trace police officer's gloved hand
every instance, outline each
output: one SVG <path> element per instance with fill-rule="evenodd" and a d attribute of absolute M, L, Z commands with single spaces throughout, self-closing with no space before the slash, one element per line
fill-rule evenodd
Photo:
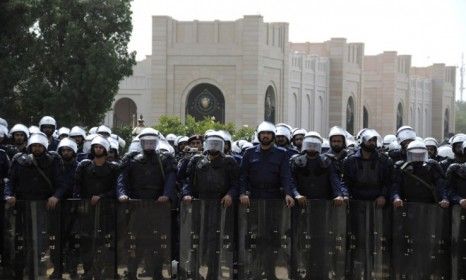
<path fill-rule="evenodd" d="M 250 206 L 250 202 L 249 197 L 248 195 L 243 194 L 241 195 L 240 196 L 240 203 L 245 206 L 249 207 Z"/>
<path fill-rule="evenodd" d="M 221 201 L 222 205 L 226 208 L 230 206 L 231 206 L 232 202 L 232 197 L 228 194 L 224 196 Z"/>
<path fill-rule="evenodd" d="M 450 204 L 448 200 L 447 199 L 443 199 L 443 200 L 439 202 L 440 207 L 444 208 L 448 208 Z"/>
<path fill-rule="evenodd" d="M 157 202 L 168 202 L 169 200 L 170 199 L 166 196 L 160 196 L 157 200 Z"/>
<path fill-rule="evenodd" d="M 16 202 L 16 198 L 13 196 L 9 196 L 5 197 L 6 202 L 11 206 L 14 206 Z"/>
<path fill-rule="evenodd" d="M 338 206 L 343 206 L 346 202 L 344 198 L 342 196 L 338 196 L 333 199 L 334 203 L 335 206 L 340 207 Z"/>
<path fill-rule="evenodd" d="M 401 199 L 397 198 L 393 200 L 393 205 L 395 208 L 399 208 L 403 207 L 403 201 Z"/>
<path fill-rule="evenodd" d="M 299 195 L 298 194 L 295 198 L 297 201 L 299 206 L 304 207 L 306 207 L 308 204 L 308 202 L 305 196 Z"/>
<path fill-rule="evenodd" d="M 376 201 L 375 199 L 376 206 L 381 208 L 385 206 L 386 200 L 384 196 L 380 196 L 378 197 L 377 197 Z"/>
<path fill-rule="evenodd" d="M 129 197 L 125 195 L 122 195 L 117 199 L 121 202 L 127 202 L 129 199 Z"/>
<path fill-rule="evenodd" d="M 461 199 L 459 203 L 462 208 L 465 209 L 466 209 L 466 199 Z"/>
<path fill-rule="evenodd" d="M 187 203 L 191 203 L 192 201 L 192 196 L 187 195 L 182 198 L 183 202 Z"/>
<path fill-rule="evenodd" d="M 295 202 L 293 198 L 289 195 L 287 194 L 285 197 L 285 202 L 287 207 L 290 208 L 294 206 Z"/>

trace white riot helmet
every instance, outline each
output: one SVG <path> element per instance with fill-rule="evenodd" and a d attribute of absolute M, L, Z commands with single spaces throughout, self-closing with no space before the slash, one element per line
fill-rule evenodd
<path fill-rule="evenodd" d="M 10 130 L 10 135 L 13 136 L 13 134 L 17 132 L 21 132 L 25 134 L 26 138 L 29 138 L 30 135 L 29 130 L 25 125 L 21 124 L 15 124 Z"/>
<path fill-rule="evenodd" d="M 176 147 L 177 147 L 181 144 L 183 143 L 187 143 L 189 139 L 187 136 L 179 136 L 175 142 Z"/>
<path fill-rule="evenodd" d="M 466 150 L 465 152 L 466 148 L 466 141 L 464 141 L 462 145 L 463 154 L 465 154 Z"/>
<path fill-rule="evenodd" d="M 39 127 L 42 131 L 42 126 L 49 125 L 54 127 L 53 129 L 55 130 L 57 126 L 56 120 L 53 117 L 49 116 L 43 116 L 39 122 Z"/>
<path fill-rule="evenodd" d="M 315 151 L 316 152 L 321 153 L 322 149 L 323 140 L 320 134 L 316 132 L 312 131 L 305 134 L 302 145 L 301 152 L 311 151 Z"/>
<path fill-rule="evenodd" d="M 285 127 L 290 131 L 290 135 L 292 133 L 293 129 L 291 126 L 285 123 L 279 123 L 274 126 L 279 127 Z"/>
<path fill-rule="evenodd" d="M 144 128 L 138 136 L 142 150 L 146 151 L 150 151 L 155 150 L 161 139 L 160 138 L 160 133 L 156 130 L 152 128 L 148 127 Z"/>
<path fill-rule="evenodd" d="M 256 132 L 257 132 L 257 135 L 261 133 L 262 132 L 270 132 L 274 134 L 275 136 L 276 127 L 272 123 L 265 121 L 258 125 Z"/>
<path fill-rule="evenodd" d="M 307 133 L 305 129 L 300 128 L 295 130 L 294 130 L 292 135 L 292 139 L 293 138 L 298 135 L 303 135 L 303 136 L 307 134 L 305 133 Z"/>
<path fill-rule="evenodd" d="M 328 137 L 329 141 L 331 141 L 331 138 L 335 136 L 341 136 L 343 137 L 344 145 L 348 144 L 346 143 L 347 137 L 349 133 L 342 128 L 338 126 L 335 126 L 331 128 Z"/>
<path fill-rule="evenodd" d="M 398 129 L 396 134 L 397 140 L 400 145 L 405 141 L 408 140 L 412 140 L 412 141 L 416 140 L 416 133 L 412 127 L 408 126 L 403 126 Z"/>
<path fill-rule="evenodd" d="M 95 134 L 90 134 L 86 136 L 83 145 L 83 153 L 90 153 L 91 151 L 91 144 L 94 138 L 95 138 L 99 135 Z"/>
<path fill-rule="evenodd" d="M 109 140 L 110 145 L 110 149 L 114 149 L 118 151 L 119 147 L 119 143 L 118 140 L 115 139 L 111 137 L 107 138 L 108 142 Z"/>
<path fill-rule="evenodd" d="M 175 141 L 177 137 L 175 134 L 169 133 L 171 134 L 169 134 L 165 137 L 166 139 L 169 143 L 174 145 Z"/>
<path fill-rule="evenodd" d="M 382 145 L 382 140 L 380 135 L 375 129 L 371 129 L 367 128 L 360 134 L 360 139 L 361 143 L 366 143 L 370 140 L 376 137 L 377 147 L 381 147 Z"/>
<path fill-rule="evenodd" d="M 72 150 L 76 154 L 78 149 L 77 145 L 74 141 L 69 138 L 63 138 L 59 143 L 57 149 L 58 153 L 59 152 L 61 148 L 68 148 Z"/>
<path fill-rule="evenodd" d="M 425 142 L 426 147 L 429 146 L 435 146 L 437 148 L 439 144 L 437 140 L 434 138 L 432 137 L 428 137 L 424 139 L 424 144 Z"/>
<path fill-rule="evenodd" d="M 424 162 L 428 160 L 428 152 L 426 146 L 423 141 L 415 140 L 408 145 L 407 150 L 407 162 Z"/>
<path fill-rule="evenodd" d="M 28 140 L 27 148 L 28 148 L 33 144 L 39 144 L 43 146 L 44 146 L 45 150 L 47 150 L 49 143 L 47 136 L 44 133 L 40 132 L 39 133 L 35 133 L 30 136 Z"/>
<path fill-rule="evenodd" d="M 442 158 L 454 159 L 455 155 L 454 154 L 451 146 L 449 145 L 443 145 L 439 147 L 438 146 L 437 155 Z"/>
<path fill-rule="evenodd" d="M 291 131 L 285 126 L 278 126 L 276 127 L 275 136 L 284 136 L 288 141 L 289 143 L 291 140 Z"/>
<path fill-rule="evenodd" d="M 8 131 L 7 127 L 6 127 L 2 125 L 0 125 L 0 137 L 7 137 L 8 135 Z"/>
<path fill-rule="evenodd" d="M 460 143 L 462 144 L 465 140 L 466 142 L 466 134 L 460 133 L 459 133 L 455 135 L 450 139 L 450 143 L 452 146 L 456 144 Z"/>
<path fill-rule="evenodd" d="M 323 137 L 322 149 L 322 153 L 325 153 L 330 150 L 330 143 L 328 139 L 324 138 Z"/>
<path fill-rule="evenodd" d="M 210 151 L 219 152 L 223 153 L 225 144 L 224 140 L 223 135 L 221 132 L 210 132 L 206 137 L 204 140 L 203 144 L 204 148 L 204 151 Z"/>
<path fill-rule="evenodd" d="M 395 140 L 396 141 L 391 142 L 388 147 L 388 150 L 389 152 L 394 151 L 399 151 L 401 148 L 400 144 Z"/>
<path fill-rule="evenodd" d="M 102 145 L 100 146 L 104 147 L 105 151 L 108 153 L 110 149 L 110 142 L 105 138 L 99 135 L 95 137 L 94 138 L 91 143 L 91 150 L 94 145 Z"/>
<path fill-rule="evenodd" d="M 164 153 L 168 153 L 173 156 L 175 155 L 175 151 L 173 147 L 166 141 L 159 141 L 158 146 L 157 144 L 156 150 L 161 152 Z M 168 135 L 167 136 L 168 138 Z"/>
<path fill-rule="evenodd" d="M 228 131 L 224 130 L 223 130 L 218 131 L 222 134 L 221 135 L 225 142 L 230 142 L 230 146 L 232 141 L 232 137 L 231 135 Z"/>
<path fill-rule="evenodd" d="M 98 127 L 93 127 L 89 130 L 89 134 L 96 134 Z"/>
<path fill-rule="evenodd" d="M 5 119 L 1 118 L 0 119 L 0 126 L 4 126 L 4 127 L 8 128 L 8 123 Z"/>
<path fill-rule="evenodd" d="M 129 149 L 128 147 L 128 151 L 129 153 L 136 152 L 141 152 L 142 150 L 140 143 L 140 141 L 138 137 L 135 137 L 130 144 Z"/>
<path fill-rule="evenodd" d="M 33 125 L 28 128 L 29 134 L 37 133 L 41 132 L 39 127 L 34 125 Z"/>
<path fill-rule="evenodd" d="M 58 131 L 58 137 L 63 136 L 68 137 L 70 132 L 70 129 L 66 127 L 61 127 Z"/>
<path fill-rule="evenodd" d="M 397 137 L 396 136 L 392 134 L 390 134 L 386 135 L 383 139 L 383 147 L 386 149 L 388 149 L 389 145 L 394 141 L 397 141 Z"/>
<path fill-rule="evenodd" d="M 97 128 L 96 133 L 101 135 L 102 136 L 106 138 L 111 136 L 112 132 L 110 128 L 104 125 L 102 125 Z"/>
<path fill-rule="evenodd" d="M 74 126 L 74 128 L 73 126 L 69 133 L 69 137 L 78 137 L 80 136 L 84 138 L 86 137 L 86 132 L 82 128 L 78 126 Z"/>
<path fill-rule="evenodd" d="M 115 134 L 111 134 L 111 138 L 117 140 L 118 142 L 118 146 L 122 148 L 123 149 L 124 149 L 126 145 L 126 141 L 122 138 L 119 136 Z"/>

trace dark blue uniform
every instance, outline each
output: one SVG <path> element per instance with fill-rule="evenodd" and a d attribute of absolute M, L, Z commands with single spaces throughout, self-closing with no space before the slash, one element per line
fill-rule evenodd
<path fill-rule="evenodd" d="M 462 199 L 466 199 L 466 163 L 461 164 L 455 163 L 448 167 L 446 175 L 447 181 L 446 186 L 450 193 L 450 201 L 455 204 L 459 204 Z"/>
<path fill-rule="evenodd" d="M 57 151 L 57 149 L 59 144 L 59 140 L 53 137 L 52 138 L 52 139 L 49 143 L 47 150 L 50 151 Z"/>
<path fill-rule="evenodd" d="M 330 158 L 325 155 L 321 155 L 315 159 L 311 159 L 305 154 L 294 156 L 290 161 L 292 178 L 294 183 L 293 196 L 295 197 L 302 195 L 309 199 L 332 199 L 338 196 L 344 196 L 348 192 L 342 189 L 343 187 Z"/>
<path fill-rule="evenodd" d="M 374 200 L 381 196 L 387 198 L 391 185 L 389 163 L 387 159 L 383 157 L 376 151 L 372 153 L 370 158 L 366 160 L 362 158 L 362 152 L 359 148 L 355 153 L 347 157 L 343 164 L 343 180 L 349 192 L 350 198 L 358 200 Z"/>
<path fill-rule="evenodd" d="M 445 187 L 443 177 L 444 177 L 443 172 L 438 162 L 430 159 L 425 162 L 419 162 L 407 163 L 403 161 L 400 161 L 395 164 L 393 188 L 391 192 L 391 199 L 401 199 L 410 202 L 414 202 L 433 203 L 438 202 L 444 199 L 448 200 L 448 193 Z"/>
<path fill-rule="evenodd" d="M 4 191 L 4 185 L 5 187 L 4 180 L 8 177 L 9 163 L 9 159 L 5 151 L 0 149 L 0 190 L 2 194 Z"/>
<path fill-rule="evenodd" d="M 262 150 L 260 145 L 247 149 L 243 157 L 240 168 L 240 194 L 249 194 L 251 198 L 256 199 L 266 198 L 267 199 L 279 199 L 284 198 L 284 194 L 292 195 L 292 185 L 288 154 L 285 149 L 273 146 L 268 150 Z"/>
<path fill-rule="evenodd" d="M 73 193 L 75 182 L 75 175 L 78 164 L 78 162 L 74 159 L 69 162 L 64 162 L 63 165 L 63 180 L 66 190 L 64 194 L 64 199 L 71 198 L 73 197 Z"/>

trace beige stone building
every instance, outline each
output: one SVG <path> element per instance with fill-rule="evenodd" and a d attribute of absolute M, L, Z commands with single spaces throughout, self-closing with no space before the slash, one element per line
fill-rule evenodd
<path fill-rule="evenodd" d="M 455 68 L 439 64 L 424 68 L 411 67 L 411 56 L 388 52 L 371 56 L 364 56 L 364 43 L 349 43 L 343 38 L 334 38 L 321 43 L 289 43 L 287 23 L 266 23 L 261 16 L 246 16 L 235 21 L 178 21 L 166 16 L 154 16 L 152 20 L 152 54 L 135 66 L 133 75 L 123 80 L 111 111 L 106 115 L 105 123 L 111 126 L 133 125 L 137 117 L 142 114 L 148 125 L 154 125 L 161 115 L 175 115 L 184 120 L 188 114 L 200 119 L 206 116 L 212 116 L 219 121 L 254 127 L 261 121 L 286 122 L 293 126 L 318 131 L 325 136 L 331 126 L 338 125 L 355 134 L 364 127 L 373 127 L 383 134 L 393 133 L 401 125 L 412 125 L 422 137 L 430 135 L 440 138 L 452 130 L 454 122 Z"/>

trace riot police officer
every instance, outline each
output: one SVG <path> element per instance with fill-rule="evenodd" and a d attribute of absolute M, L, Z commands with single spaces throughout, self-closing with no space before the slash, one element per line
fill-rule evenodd
<path fill-rule="evenodd" d="M 435 138 L 431 137 L 428 137 L 424 139 L 424 142 L 428 151 L 428 157 L 439 162 L 441 162 L 442 159 L 438 156 L 438 142 Z"/>
<path fill-rule="evenodd" d="M 321 153 L 322 137 L 316 132 L 309 132 L 305 134 L 302 144 L 301 154 L 292 157 L 290 161 L 292 177 L 295 183 L 296 187 L 293 193 L 299 204 L 302 208 L 307 205 L 307 199 L 333 199 L 336 205 L 343 205 L 344 198 L 347 194 L 346 191 L 342 191 L 342 187 L 340 179 L 336 172 L 331 160 L 327 155 Z"/>
<path fill-rule="evenodd" d="M 407 147 L 412 141 L 416 140 L 416 133 L 414 129 L 412 127 L 408 126 L 401 126 L 397 131 L 396 135 L 398 144 L 400 145 L 400 148 L 399 155 L 393 155 L 393 158 L 398 158 L 402 160 L 406 160 L 406 151 Z"/>
<path fill-rule="evenodd" d="M 302 143 L 307 130 L 301 128 L 293 131 L 291 140 L 293 145 L 298 151 L 302 151 Z"/>
<path fill-rule="evenodd" d="M 446 182 L 447 187 L 450 191 L 450 201 L 454 204 L 458 204 L 464 209 L 466 209 L 466 163 L 452 163 L 448 168 L 446 173 L 447 183 Z M 463 153 L 466 153 L 466 142 L 463 142 L 462 147 Z"/>
<path fill-rule="evenodd" d="M 107 277 L 113 277 L 112 272 L 106 269 L 106 264 L 112 258 L 105 252 L 98 256 L 92 251 L 93 233 L 98 225 L 93 223 L 93 221 L 99 220 L 104 216 L 111 217 L 115 215 L 111 208 L 103 207 L 100 208 L 98 204 L 100 200 L 106 200 L 115 198 L 115 191 L 119 170 L 118 165 L 107 160 L 108 151 L 110 150 L 110 144 L 107 139 L 97 135 L 91 142 L 91 153 L 94 159 L 84 159 L 79 163 L 76 171 L 74 191 L 74 197 L 89 200 L 86 210 L 79 213 L 81 218 L 82 223 L 84 223 L 80 249 L 83 263 L 84 272 L 83 279 L 89 279 Z M 114 225 L 107 225 L 104 231 L 110 231 L 115 230 Z M 103 247 L 104 243 L 96 243 L 96 250 Z"/>
<path fill-rule="evenodd" d="M 76 142 L 77 146 L 77 154 L 82 153 L 83 151 L 83 146 L 86 135 L 86 133 L 82 128 L 78 126 L 75 126 L 70 130 L 69 137 Z"/>
<path fill-rule="evenodd" d="M 10 130 L 10 134 L 12 138 L 12 142 L 11 144 L 6 146 L 6 152 L 10 159 L 11 159 L 18 153 L 27 153 L 27 146 L 29 135 L 29 131 L 27 127 L 22 124 L 15 124 Z"/>
<path fill-rule="evenodd" d="M 66 189 L 64 196 L 64 198 L 72 198 L 73 194 L 75 179 L 75 174 L 78 164 L 76 159 L 77 151 L 77 146 L 75 142 L 69 138 L 63 138 L 59 143 L 57 151 L 61 158 L 63 162 L 63 179 Z"/>
<path fill-rule="evenodd" d="M 290 157 L 298 153 L 298 151 L 290 144 L 291 138 L 291 131 L 288 126 L 284 125 L 277 125 L 275 133 L 275 144 L 279 147 L 284 148 L 287 152 L 288 157 Z"/>
<path fill-rule="evenodd" d="M 381 156 L 377 149 L 377 143 L 379 135 L 374 129 L 366 129 L 361 135 L 360 139 L 361 141 L 360 148 L 352 155 L 348 156 L 344 162 L 343 170 L 344 170 L 343 180 L 348 189 L 351 198 L 358 200 L 372 200 L 376 202 L 377 206 L 384 207 L 391 183 L 389 164 L 386 158 Z"/>
<path fill-rule="evenodd" d="M 117 194 L 120 202 L 125 202 L 130 199 L 147 199 L 160 202 L 167 202 L 174 197 L 173 193 L 176 181 L 176 168 L 173 156 L 169 153 L 162 153 L 155 150 L 160 140 L 159 132 L 152 128 L 144 128 L 140 134 L 139 139 L 142 151 L 131 159 L 126 162 L 118 179 Z M 163 279 L 161 274 L 162 270 L 162 256 L 152 254 L 156 250 L 154 242 L 149 242 L 142 237 L 154 221 L 141 220 L 141 218 L 133 215 L 130 222 L 134 228 L 132 229 L 136 237 L 136 248 L 134 253 L 134 257 L 130 258 L 128 265 L 128 279 L 136 279 L 137 268 L 142 259 L 145 258 L 146 268 L 146 273 L 150 270 L 149 274 L 157 279 Z"/>
<path fill-rule="evenodd" d="M 428 158 L 428 153 L 425 144 L 421 141 L 415 140 L 410 143 L 406 150 L 406 161 L 400 161 L 395 164 L 395 173 L 393 185 L 393 189 L 391 195 L 394 207 L 403 207 L 403 201 L 410 202 L 437 203 L 444 208 L 449 207 L 448 193 L 442 181 L 443 173 L 439 164 L 434 160 Z"/>
<path fill-rule="evenodd" d="M 58 146 L 59 141 L 53 137 L 53 135 L 57 127 L 57 125 L 56 121 L 53 117 L 47 116 L 43 116 L 45 117 L 42 117 L 39 123 L 39 127 L 40 131 L 44 133 L 47 137 L 49 142 L 48 149 L 48 151 L 56 151 Z"/>
<path fill-rule="evenodd" d="M 0 224 L 0 234 L 1 232 L 0 241 L 0 256 L 2 260 L 0 265 L 2 269 L 3 275 L 0 272 L 0 278 L 3 277 L 8 278 L 8 274 L 10 267 L 7 267 L 11 264 L 9 263 L 10 259 L 9 254 L 7 254 L 7 250 L 4 250 L 4 242 L 5 234 L 3 234 L 4 230 L 4 224 L 3 220 L 5 207 L 4 207 L 3 202 L 0 206 L 0 216 L 2 217 L 2 221 Z M 8 180 L 9 163 L 9 159 L 6 153 L 3 149 L 0 149 L 0 191 L 2 194 L 4 193 L 5 181 Z"/>
<path fill-rule="evenodd" d="M 465 140 L 466 142 L 466 135 L 461 133 L 457 134 L 452 137 L 450 142 L 452 151 L 453 151 L 454 157 L 453 159 L 448 158 L 440 162 L 440 164 L 444 172 L 446 172 L 449 166 L 454 163 L 462 163 L 466 162 L 466 155 L 463 154 L 462 145 Z"/>
<path fill-rule="evenodd" d="M 49 142 L 45 134 L 41 133 L 35 133 L 29 138 L 27 146 L 27 153 L 18 153 L 13 158 L 10 170 L 10 175 L 5 188 L 5 199 L 9 205 L 15 205 L 17 200 L 46 200 L 46 208 L 53 211 L 66 190 L 62 178 L 62 163 L 60 158 L 55 152 L 46 152 Z M 33 256 L 23 249 L 17 253 L 15 260 L 15 278 L 22 279 L 24 267 L 23 261 L 26 260 L 29 269 L 33 270 Z M 16 235 L 20 236 L 29 232 L 30 224 L 26 210 L 20 206 L 18 207 Z M 59 263 L 59 254 L 52 252 L 52 261 L 55 265 L 55 269 L 51 277 L 52 279 L 61 278 L 61 271 Z M 56 224 L 51 223 L 47 225 L 50 234 L 54 235 L 58 234 L 58 229 Z M 50 211 L 50 218 L 57 213 Z M 22 248 L 27 248 L 33 244 L 26 244 Z M 34 271 L 30 271 L 30 276 L 34 275 Z"/>

